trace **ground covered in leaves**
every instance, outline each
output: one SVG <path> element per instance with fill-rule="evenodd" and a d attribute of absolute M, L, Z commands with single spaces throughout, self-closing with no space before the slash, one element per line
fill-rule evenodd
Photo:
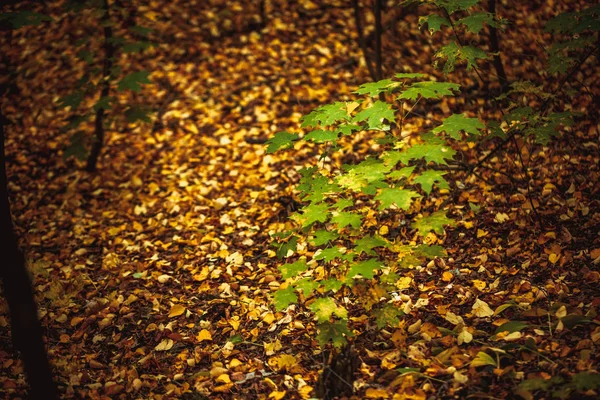
<path fill-rule="evenodd" d="M 352 90 L 369 79 L 356 38 L 351 6 L 347 2 L 271 1 L 266 26 L 257 30 L 258 10 L 242 1 L 180 2 L 149 2 L 138 11 L 157 32 L 158 46 L 143 54 L 121 59 L 121 67 L 135 66 L 150 71 L 152 83 L 139 94 L 127 94 L 122 103 L 138 101 L 154 109 L 153 124 L 112 123 L 97 174 L 86 173 L 74 159 L 62 160 L 68 134 L 60 130 L 69 114 L 58 105 L 58 99 L 71 91 L 86 65 L 76 60 L 71 46 L 88 28 L 84 16 L 63 19 L 51 3 L 43 11 L 57 14 L 51 29 L 26 27 L 1 40 L 2 49 L 17 68 L 18 93 L 2 100 L 3 111 L 11 121 L 7 134 L 9 187 L 16 227 L 33 274 L 51 361 L 64 398 L 118 399 L 139 398 L 171 399 L 311 398 L 328 356 L 315 341 L 315 323 L 300 305 L 276 313 L 270 298 L 281 280 L 270 234 L 289 228 L 289 213 L 297 206 L 294 189 L 300 166 L 316 161 L 317 154 L 308 145 L 297 151 L 266 155 L 263 140 L 284 129 L 298 130 L 300 117 L 322 103 L 351 99 Z M 352 342 L 360 363 L 353 384 L 357 398 L 463 398 L 550 397 L 553 391 L 595 397 L 600 343 L 600 270 L 600 145 L 596 109 L 585 91 L 571 101 L 569 108 L 582 114 L 575 126 L 545 148 L 519 140 L 520 158 L 513 144 L 493 156 L 472 175 L 460 170 L 446 178 L 452 184 L 446 210 L 461 222 L 436 240 L 447 248 L 448 257 L 399 272 L 404 276 L 395 304 L 406 313 L 396 325 L 377 330 L 370 315 L 351 315 Z M 561 9 L 528 1 L 500 11 L 516 25 L 500 36 L 508 77 L 539 81 L 544 38 L 541 25 Z M 441 78 L 430 63 L 438 39 L 418 30 L 417 17 L 410 14 L 384 41 L 385 72 L 424 72 Z M 8 399 L 22 397 L 27 390 L 21 362 L 11 349 L 8 315 L 4 301 L 0 310 L 0 392 Z M 452 101 L 436 104 L 445 115 L 461 111 L 488 121 L 486 96 L 477 95 L 475 74 L 459 70 L 448 78 L 470 89 Z M 403 221 L 380 221 L 382 234 L 409 241 L 415 237 Z M 597 94 L 597 58 L 576 77 Z M 463 148 L 467 164 L 473 165 L 493 148 L 494 143 Z M 424 108 L 415 129 L 433 124 Z M 527 41 L 518 27 L 528 25 Z M 509 329 L 495 331 L 509 321 Z"/>

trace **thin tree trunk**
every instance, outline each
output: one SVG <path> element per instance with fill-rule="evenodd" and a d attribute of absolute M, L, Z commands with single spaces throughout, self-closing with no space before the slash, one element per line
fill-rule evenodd
<path fill-rule="evenodd" d="M 382 4 L 382 0 L 376 0 L 374 5 L 375 27 L 375 52 L 376 68 L 377 80 L 381 80 L 383 78 L 382 67 Z"/>
<path fill-rule="evenodd" d="M 2 283 L 4 296 L 6 297 L 10 311 L 13 344 L 21 354 L 30 389 L 30 399 L 41 400 L 51 400 L 58 399 L 57 389 L 53 380 L 44 344 L 42 328 L 38 319 L 37 310 L 30 281 L 23 254 L 19 248 L 17 240 L 13 227 L 8 196 L 6 169 L 6 161 L 4 143 L 4 130 L 5 120 L 0 110 L 0 211 L 2 264 L 0 268 L 0 276 Z"/>
<path fill-rule="evenodd" d="M 366 44 L 365 38 L 363 33 L 363 29 L 361 19 L 361 15 L 359 3 L 359 0 L 352 0 L 352 3 L 354 11 L 354 16 L 358 38 L 359 45 L 363 53 L 368 70 L 371 77 L 373 81 L 377 81 L 377 76 L 376 72 L 373 67 L 371 61 Z"/>
<path fill-rule="evenodd" d="M 104 0 L 103 4 L 104 14 L 101 19 L 104 25 L 104 51 L 105 55 L 104 59 L 102 75 L 102 87 L 100 99 L 108 96 L 110 92 L 110 75 L 113 63 L 114 47 L 112 43 L 112 28 L 109 24 L 110 20 L 109 5 L 108 0 Z M 96 112 L 95 119 L 95 125 L 94 136 L 90 153 L 88 157 L 86 169 L 90 172 L 96 172 L 98 159 L 104 143 L 105 132 L 104 125 L 105 110 L 101 106 Z"/>
<path fill-rule="evenodd" d="M 497 74 L 503 92 L 507 89 L 509 84 L 506 73 L 504 69 L 501 57 L 499 51 L 499 42 L 497 28 L 493 26 L 489 26 L 490 42 L 490 49 L 493 54 L 493 64 Z M 488 12 L 492 14 L 495 20 L 496 18 L 496 0 L 488 0 Z"/>

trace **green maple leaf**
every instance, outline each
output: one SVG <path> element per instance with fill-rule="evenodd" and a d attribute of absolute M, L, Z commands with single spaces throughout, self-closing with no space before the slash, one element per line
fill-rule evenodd
<path fill-rule="evenodd" d="M 389 152 L 384 156 L 386 161 L 390 165 L 395 166 L 398 162 L 402 162 L 403 164 L 407 164 L 411 161 L 423 158 L 428 162 L 433 162 L 439 164 L 447 164 L 446 159 L 451 159 L 456 153 L 451 147 L 437 144 L 424 143 L 422 144 L 417 144 L 400 152 Z"/>
<path fill-rule="evenodd" d="M 323 249 L 317 254 L 314 257 L 315 260 L 325 260 L 323 261 L 328 262 L 332 261 L 337 258 L 341 258 L 343 255 L 338 247 L 332 247 Z"/>
<path fill-rule="evenodd" d="M 303 139 L 317 143 L 332 142 L 337 141 L 338 137 L 338 133 L 336 131 L 318 130 L 314 130 L 305 135 Z"/>
<path fill-rule="evenodd" d="M 277 251 L 276 254 L 279 259 L 282 259 L 286 257 L 290 250 L 293 252 L 296 251 L 297 247 L 298 237 L 296 236 L 291 236 L 289 240 L 286 242 L 279 244 L 278 243 L 275 245 L 279 246 Z"/>
<path fill-rule="evenodd" d="M 329 181 L 329 178 L 319 174 L 307 175 L 301 179 L 297 188 L 306 195 L 302 200 L 310 201 L 314 203 L 318 203 L 322 201 L 327 194 L 339 192 L 342 189 L 335 183 Z"/>
<path fill-rule="evenodd" d="M 585 371 L 575 374 L 572 378 L 572 382 L 576 389 L 580 391 L 584 391 L 595 390 L 600 388 L 600 374 L 589 371 Z"/>
<path fill-rule="evenodd" d="M 399 73 L 395 74 L 395 76 L 397 79 L 408 79 L 423 78 L 427 75 L 420 73 Z"/>
<path fill-rule="evenodd" d="M 374 258 L 369 259 L 364 261 L 360 261 L 352 265 L 347 275 L 350 278 L 354 278 L 359 275 L 367 279 L 372 279 L 376 270 L 380 270 L 383 266 L 381 262 Z"/>
<path fill-rule="evenodd" d="M 422 236 L 426 236 L 430 231 L 434 231 L 436 234 L 443 235 L 444 233 L 444 225 L 452 226 L 456 224 L 454 220 L 446 217 L 445 212 L 440 210 L 440 211 L 435 212 L 428 216 L 419 218 L 411 224 L 411 227 L 418 230 L 418 233 Z"/>
<path fill-rule="evenodd" d="M 337 179 L 337 183 L 341 186 L 357 192 L 363 190 L 372 184 L 376 187 L 381 185 L 381 181 L 385 178 L 385 174 L 390 171 L 393 166 L 386 165 L 379 160 L 371 159 L 367 159 L 359 164 L 350 168 L 346 174 L 340 175 Z"/>
<path fill-rule="evenodd" d="M 446 257 L 447 255 L 446 251 L 445 251 L 444 247 L 437 245 L 432 245 L 422 244 L 414 248 L 414 252 L 419 255 L 427 258 L 432 259 L 436 257 Z"/>
<path fill-rule="evenodd" d="M 64 107 L 70 107 L 73 109 L 77 108 L 82 102 L 84 98 L 84 93 L 80 91 L 76 91 L 74 92 L 69 94 L 63 97 L 58 101 L 60 101 L 60 105 Z"/>
<path fill-rule="evenodd" d="M 427 82 L 418 82 L 413 84 L 401 93 L 398 97 L 398 99 L 405 99 L 414 100 L 418 98 L 419 96 L 428 99 L 437 98 L 445 96 L 454 96 L 454 91 L 459 91 L 460 85 L 453 83 L 429 81 Z"/>
<path fill-rule="evenodd" d="M 348 329 L 346 322 L 342 321 L 337 321 L 335 322 L 326 322 L 318 325 L 319 332 L 317 336 L 317 340 L 322 347 L 331 341 L 335 347 L 339 349 L 344 346 L 347 342 L 346 337 L 351 337 L 355 335 Z"/>
<path fill-rule="evenodd" d="M 350 212 L 338 212 L 333 214 L 331 221 L 334 223 L 336 223 L 338 228 L 341 229 L 349 225 L 356 229 L 360 227 L 362 220 L 362 215 Z"/>
<path fill-rule="evenodd" d="M 426 170 L 421 173 L 414 178 L 413 181 L 416 184 L 420 184 L 425 193 L 429 195 L 431 191 L 434 184 L 441 189 L 448 189 L 449 187 L 448 182 L 442 176 L 447 173 L 445 172 L 433 170 Z"/>
<path fill-rule="evenodd" d="M 343 199 L 339 199 L 333 206 L 334 207 L 340 211 L 341 211 L 346 208 L 354 205 L 354 204 L 353 200 L 341 198 Z"/>
<path fill-rule="evenodd" d="M 419 29 L 427 23 L 427 28 L 430 34 L 440 31 L 442 26 L 446 25 L 447 26 L 451 26 L 450 21 L 446 18 L 436 14 L 432 14 L 427 16 L 419 18 Z"/>
<path fill-rule="evenodd" d="M 490 57 L 484 51 L 479 48 L 471 46 L 460 46 L 457 42 L 453 42 L 442 47 L 435 55 L 436 58 L 447 59 L 443 69 L 444 74 L 447 74 L 453 71 L 456 64 L 460 62 L 467 62 L 467 70 L 477 66 L 477 59 L 487 59 Z"/>
<path fill-rule="evenodd" d="M 360 95 L 367 94 L 371 97 L 375 97 L 379 95 L 379 94 L 383 92 L 387 92 L 401 85 L 401 83 L 394 81 L 390 79 L 385 79 L 377 82 L 372 82 L 363 84 L 353 93 L 362 94 Z"/>
<path fill-rule="evenodd" d="M 407 212 L 413 202 L 412 198 L 417 198 L 422 197 L 416 191 L 398 188 L 385 188 L 380 190 L 379 194 L 374 197 L 374 200 L 380 201 L 379 210 L 382 210 L 388 208 L 393 204 L 394 204 L 403 210 Z"/>
<path fill-rule="evenodd" d="M 302 292 L 305 297 L 307 296 L 315 290 L 319 285 L 319 283 L 314 281 L 313 278 L 304 278 L 294 283 L 294 287 L 302 291 Z"/>
<path fill-rule="evenodd" d="M 470 15 L 457 21 L 457 23 L 464 24 L 470 32 L 477 34 L 483 29 L 484 24 L 488 24 L 489 26 L 496 27 L 499 25 L 494 19 L 493 15 L 488 12 L 475 12 Z"/>
<path fill-rule="evenodd" d="M 88 155 L 88 151 L 86 147 L 86 136 L 84 132 L 78 131 L 69 138 L 69 144 L 64 150 L 63 154 L 63 158 L 66 159 L 73 156 L 80 160 L 85 160 Z"/>
<path fill-rule="evenodd" d="M 281 148 L 286 148 L 293 147 L 293 142 L 299 139 L 299 137 L 297 134 L 293 134 L 286 131 L 280 131 L 275 134 L 275 136 L 267 141 L 268 146 L 266 152 L 268 154 L 274 153 L 276 151 Z"/>
<path fill-rule="evenodd" d="M 127 121 L 133 123 L 133 122 L 142 121 L 147 123 L 151 123 L 152 121 L 148 113 L 144 108 L 137 106 L 129 106 L 125 112 L 125 116 Z"/>
<path fill-rule="evenodd" d="M 326 222 L 328 218 L 329 205 L 325 203 L 320 204 L 311 204 L 307 206 L 302 209 L 303 213 L 300 215 L 296 214 L 300 223 L 301 223 L 303 228 L 311 225 L 316 222 Z"/>
<path fill-rule="evenodd" d="M 445 119 L 441 125 L 431 131 L 437 134 L 445 131 L 452 139 L 461 140 L 460 131 L 476 136 L 480 135 L 480 130 L 485 129 L 485 125 L 476 118 L 468 118 L 461 114 L 453 114 L 453 115 Z"/>
<path fill-rule="evenodd" d="M 434 4 L 439 7 L 446 9 L 449 14 L 453 14 L 454 12 L 461 11 L 465 11 L 474 6 L 478 4 L 480 0 L 434 0 Z"/>
<path fill-rule="evenodd" d="M 411 166 L 407 167 L 404 167 L 399 170 L 394 171 L 388 174 L 387 177 L 392 179 L 394 180 L 398 180 L 410 178 L 415 168 L 415 166 Z"/>
<path fill-rule="evenodd" d="M 394 112 L 389 104 L 385 102 L 379 100 L 374 103 L 368 108 L 360 112 L 355 116 L 354 121 L 357 122 L 366 121 L 369 129 L 377 128 L 381 128 L 384 119 L 386 119 L 391 123 L 395 121 Z"/>
<path fill-rule="evenodd" d="M 274 301 L 277 311 L 280 311 L 288 307 L 289 305 L 298 301 L 298 298 L 293 287 L 289 286 L 286 288 L 277 290 L 274 294 Z"/>
<path fill-rule="evenodd" d="M 328 297 L 316 299 L 309 307 L 310 309 L 314 313 L 317 318 L 318 323 L 328 322 L 334 315 L 338 317 L 344 319 L 348 319 L 347 310 L 343 307 L 337 305 L 333 299 Z"/>
<path fill-rule="evenodd" d="M 376 324 L 379 329 L 381 329 L 387 326 L 396 327 L 400 321 L 398 317 L 404 315 L 403 311 L 393 304 L 388 303 L 382 307 L 373 311 L 376 318 Z"/>
<path fill-rule="evenodd" d="M 372 236 L 368 235 L 370 236 L 365 236 L 359 239 L 354 242 L 355 246 L 353 250 L 358 254 L 364 252 L 369 255 L 373 255 L 376 253 L 371 249 L 378 247 L 390 247 L 389 243 L 384 239 L 378 236 Z"/>
<path fill-rule="evenodd" d="M 317 108 L 310 113 L 302 117 L 302 122 L 301 127 L 309 127 L 326 126 L 331 125 L 337 122 L 348 120 L 350 118 L 347 112 L 346 103 L 344 102 L 336 102 L 331 104 L 325 105 Z"/>
<path fill-rule="evenodd" d="M 282 273 L 282 277 L 285 279 L 291 278 L 296 276 L 300 273 L 306 271 L 308 267 L 306 263 L 306 258 L 301 258 L 293 263 L 287 263 L 282 265 L 278 267 L 279 271 Z"/>
<path fill-rule="evenodd" d="M 324 230 L 318 230 L 314 232 L 313 233 L 314 236 L 311 242 L 312 246 L 319 246 L 327 244 L 331 241 L 336 239 L 340 236 L 335 232 Z"/>
<path fill-rule="evenodd" d="M 135 92 L 140 92 L 142 84 L 148 84 L 152 82 L 149 79 L 149 71 L 137 71 L 129 74 L 122 78 L 119 82 L 117 86 L 117 91 L 131 90 Z"/>
<path fill-rule="evenodd" d="M 328 279 L 321 282 L 323 287 L 324 292 L 332 291 L 336 291 L 340 290 L 343 285 L 343 282 L 342 282 L 337 279 Z"/>
<path fill-rule="evenodd" d="M 343 125 L 338 125 L 336 132 L 340 133 L 344 135 L 350 135 L 355 131 L 361 130 L 362 128 L 361 126 L 353 124 L 341 124 Z"/>

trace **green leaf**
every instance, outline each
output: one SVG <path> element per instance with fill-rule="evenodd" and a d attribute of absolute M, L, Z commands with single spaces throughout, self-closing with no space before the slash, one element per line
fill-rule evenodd
<path fill-rule="evenodd" d="M 302 291 L 303 295 L 306 297 L 314 291 L 319 285 L 319 283 L 314 281 L 313 278 L 304 278 L 294 283 L 294 287 Z"/>
<path fill-rule="evenodd" d="M 381 262 L 374 258 L 369 259 L 364 261 L 360 261 L 352 265 L 347 275 L 350 278 L 354 278 L 359 275 L 367 279 L 372 279 L 375 271 L 379 270 L 384 266 Z"/>
<path fill-rule="evenodd" d="M 77 108 L 81 103 L 82 102 L 84 97 L 84 93 L 80 91 L 76 91 L 72 93 L 71 93 L 66 96 L 63 97 L 59 100 L 61 104 L 61 106 L 66 107 L 70 107 L 73 109 Z"/>
<path fill-rule="evenodd" d="M 318 323 L 328 322 L 334 315 L 342 319 L 348 319 L 347 311 L 344 307 L 338 306 L 332 298 L 327 297 L 317 299 L 310 304 L 309 308 L 315 315 L 317 319 Z"/>
<path fill-rule="evenodd" d="M 448 182 L 442 177 L 447 172 L 432 170 L 425 170 L 414 178 L 413 181 L 416 184 L 420 184 L 424 192 L 429 195 L 431 191 L 434 184 L 440 189 L 448 189 L 449 187 Z"/>
<path fill-rule="evenodd" d="M 277 311 L 285 310 L 289 305 L 298 301 L 298 298 L 295 292 L 294 287 L 290 286 L 286 288 L 277 290 L 274 294 L 274 301 Z"/>
<path fill-rule="evenodd" d="M 324 230 L 318 230 L 313 232 L 314 237 L 313 238 L 311 242 L 312 246 L 319 246 L 327 244 L 331 241 L 337 239 L 339 236 L 336 232 Z"/>
<path fill-rule="evenodd" d="M 426 24 L 428 30 L 430 34 L 434 34 L 435 32 L 440 31 L 442 26 L 446 25 L 447 26 L 451 26 L 450 21 L 446 18 L 436 14 L 432 14 L 427 16 L 419 18 L 419 29 Z"/>
<path fill-rule="evenodd" d="M 327 248 L 323 249 L 313 257 L 316 261 L 321 260 L 328 262 L 332 261 L 337 258 L 341 258 L 343 255 L 338 247 L 329 247 L 331 248 Z"/>
<path fill-rule="evenodd" d="M 411 224 L 411 227 L 418 230 L 419 234 L 422 236 L 426 236 L 430 231 L 434 231 L 436 234 L 443 235 L 444 233 L 444 225 L 453 226 L 456 222 L 452 219 L 447 218 L 444 211 L 440 210 L 441 211 L 437 211 L 426 217 L 421 217 Z"/>
<path fill-rule="evenodd" d="M 387 92 L 401 85 L 401 82 L 396 82 L 391 79 L 385 79 L 377 82 L 372 82 L 363 84 L 353 93 L 362 94 L 360 95 L 367 94 L 371 97 L 375 97 L 379 95 L 379 94 L 383 92 Z"/>
<path fill-rule="evenodd" d="M 118 91 L 131 90 L 135 92 L 141 91 L 141 85 L 152 83 L 149 79 L 149 71 L 137 71 L 131 73 L 127 75 L 121 79 L 117 86 Z"/>
<path fill-rule="evenodd" d="M 397 79 L 408 79 L 423 78 L 427 75 L 420 73 L 399 73 L 395 74 L 395 76 Z"/>
<path fill-rule="evenodd" d="M 453 83 L 429 81 L 427 82 L 418 82 L 413 84 L 401 93 L 397 98 L 400 99 L 416 100 L 419 96 L 427 99 L 431 99 L 446 96 L 454 96 L 454 91 L 460 91 L 460 85 Z"/>
<path fill-rule="evenodd" d="M 453 71 L 456 65 L 460 62 L 467 62 L 467 70 L 469 70 L 477 65 L 476 61 L 479 59 L 487 59 L 490 57 L 482 50 L 472 46 L 460 46 L 457 42 L 453 42 L 442 47 L 435 55 L 436 58 L 447 59 L 443 69 L 444 74 L 447 74 Z"/>
<path fill-rule="evenodd" d="M 428 162 L 433 162 L 439 164 L 447 164 L 446 159 L 451 159 L 456 153 L 451 147 L 442 145 L 425 143 L 421 144 L 417 144 L 402 151 L 390 151 L 383 156 L 386 163 L 391 166 L 395 166 L 399 161 L 406 165 L 411 161 L 423 158 Z"/>
<path fill-rule="evenodd" d="M 335 208 L 340 211 L 348 207 L 350 207 L 354 205 L 354 203 L 352 200 L 343 198 L 341 199 L 340 199 L 332 206 Z"/>
<path fill-rule="evenodd" d="M 346 136 L 351 135 L 354 131 L 358 131 L 362 129 L 362 127 L 358 125 L 352 124 L 342 124 L 344 125 L 339 125 L 336 130 L 336 132 L 340 133 Z"/>
<path fill-rule="evenodd" d="M 311 225 L 316 222 L 326 222 L 328 219 L 328 215 L 329 205 L 325 203 L 320 204 L 311 204 L 307 206 L 302 209 L 303 213 L 298 218 L 302 225 L 302 227 L 306 227 Z"/>
<path fill-rule="evenodd" d="M 387 177 L 392 179 L 394 180 L 398 180 L 410 178 L 415 168 L 415 166 L 411 166 L 407 167 L 404 167 L 399 170 L 396 170 L 388 174 Z"/>
<path fill-rule="evenodd" d="M 80 131 L 72 135 L 69 139 L 69 144 L 64 150 L 63 154 L 63 158 L 66 159 L 72 156 L 80 160 L 86 160 L 88 153 L 88 151 L 85 145 L 85 141 L 86 137 L 84 132 Z"/>
<path fill-rule="evenodd" d="M 271 154 L 280 149 L 281 148 L 288 148 L 293 147 L 293 142 L 299 139 L 299 135 L 290 133 L 286 131 L 280 131 L 275 134 L 275 136 L 267 141 L 268 146 L 266 150 L 266 154 Z"/>
<path fill-rule="evenodd" d="M 324 292 L 332 291 L 336 291 L 340 290 L 343 285 L 343 282 L 342 282 L 337 279 L 331 278 L 333 279 L 328 279 L 321 282 L 322 283 Z"/>
<path fill-rule="evenodd" d="M 378 247 L 390 247 L 389 243 L 384 239 L 378 236 L 374 236 L 368 235 L 370 236 L 364 236 L 354 242 L 355 246 L 353 250 L 359 255 L 364 252 L 369 255 L 373 255 L 376 253 L 371 249 Z"/>
<path fill-rule="evenodd" d="M 48 21 L 52 21 L 52 18 L 46 15 L 30 11 L 21 11 L 19 12 L 13 12 L 0 14 L 0 20 L 6 20 L 15 29 L 19 29 L 19 28 L 32 25 L 35 26 L 39 25 L 43 22 Z"/>
<path fill-rule="evenodd" d="M 347 106 L 345 102 L 335 102 L 335 103 L 322 106 L 317 108 L 310 113 L 302 117 L 301 121 L 302 121 L 301 127 L 308 127 L 327 126 L 338 122 L 350 120 L 347 110 Z"/>
<path fill-rule="evenodd" d="M 400 320 L 398 317 L 404 315 L 403 311 L 393 304 L 388 303 L 382 307 L 373 311 L 376 319 L 376 324 L 379 329 L 389 326 L 393 328 L 399 324 Z"/>
<path fill-rule="evenodd" d="M 374 200 L 380 201 L 379 210 L 382 210 L 388 208 L 393 204 L 394 204 L 404 211 L 408 211 L 413 202 L 412 199 L 422 197 L 416 191 L 398 188 L 385 188 L 380 190 L 379 194 L 374 197 Z"/>
<path fill-rule="evenodd" d="M 349 225 L 355 229 L 359 229 L 361 224 L 362 219 L 362 215 L 356 213 L 350 212 L 337 212 L 332 215 L 331 221 L 337 225 L 338 229 L 341 229 Z"/>
<path fill-rule="evenodd" d="M 327 343 L 331 341 L 336 348 L 340 348 L 344 346 L 347 342 L 346 337 L 351 337 L 355 335 L 349 330 L 345 321 L 338 321 L 336 322 L 327 322 L 318 325 L 319 332 L 317 336 L 317 341 L 319 342 L 320 346 L 324 347 Z"/>
<path fill-rule="evenodd" d="M 278 267 L 279 271 L 282 273 L 282 277 L 285 279 L 296 277 L 300 273 L 306 271 L 308 267 L 306 263 L 306 259 L 303 257 L 293 263 L 287 263 L 282 265 Z"/>
<path fill-rule="evenodd" d="M 391 123 L 395 121 L 394 112 L 391 107 L 388 103 L 378 100 L 368 108 L 363 110 L 356 115 L 354 119 L 355 122 L 367 121 L 368 129 L 381 128 L 383 123 L 383 120 L 386 119 Z"/>
<path fill-rule="evenodd" d="M 129 29 L 131 32 L 141 36 L 147 37 L 146 36 L 155 31 L 153 29 L 141 26 L 136 26 L 129 27 Z"/>
<path fill-rule="evenodd" d="M 488 12 L 475 12 L 470 15 L 457 21 L 457 24 L 464 24 L 470 32 L 477 34 L 483 29 L 484 24 L 488 24 L 489 26 L 496 27 L 498 26 L 497 22 L 494 20 L 494 16 Z"/>
<path fill-rule="evenodd" d="M 93 53 L 87 50 L 81 50 L 76 54 L 77 58 L 78 58 L 82 60 L 88 64 L 91 64 L 93 61 Z"/>
<path fill-rule="evenodd" d="M 139 53 L 153 46 L 154 45 L 150 42 L 146 41 L 135 41 L 137 42 L 127 43 L 123 44 L 121 47 L 122 52 L 126 54 L 135 53 Z"/>
<path fill-rule="evenodd" d="M 583 315 L 574 314 L 570 314 L 561 318 L 561 320 L 564 325 L 567 329 L 573 329 L 576 325 L 581 325 L 592 322 L 589 318 Z"/>
<path fill-rule="evenodd" d="M 474 367 L 485 366 L 487 365 L 496 367 L 497 363 L 495 359 L 485 352 L 479 351 L 476 356 L 471 362 L 471 366 Z"/>
<path fill-rule="evenodd" d="M 445 248 L 441 246 L 437 245 L 432 245 L 422 244 L 415 247 L 414 252 L 419 255 L 427 258 L 432 259 L 436 257 L 446 257 L 447 255 Z"/>
<path fill-rule="evenodd" d="M 510 333 L 522 331 L 521 330 L 528 327 L 530 325 L 525 322 L 521 321 L 509 321 L 505 323 L 497 327 L 498 328 L 494 331 L 496 335 L 502 332 L 506 331 Z"/>
<path fill-rule="evenodd" d="M 460 131 L 476 136 L 480 135 L 480 130 L 485 129 L 485 125 L 476 118 L 468 118 L 461 114 L 453 114 L 453 115 L 445 119 L 441 125 L 433 129 L 432 131 L 437 134 L 445 131 L 452 139 L 461 140 Z"/>
<path fill-rule="evenodd" d="M 85 114 L 83 115 L 74 115 L 70 117 L 69 116 L 68 122 L 69 121 L 66 125 L 61 128 L 61 131 L 66 132 L 76 128 L 82 123 L 88 121 L 90 117 L 90 114 Z"/>
<path fill-rule="evenodd" d="M 116 99 L 112 96 L 103 96 L 94 104 L 93 109 L 96 113 L 99 109 L 109 110 L 112 106 L 112 104 L 115 100 Z"/>
<path fill-rule="evenodd" d="M 479 0 L 435 0 L 432 2 L 438 6 L 438 7 L 446 9 L 449 14 L 453 14 L 454 12 L 461 11 L 465 11 L 479 3 Z"/>
<path fill-rule="evenodd" d="M 279 259 L 282 259 L 286 257 L 290 250 L 295 253 L 297 247 L 297 243 L 299 238 L 296 236 L 291 236 L 289 240 L 287 242 L 280 244 L 276 254 Z"/>
<path fill-rule="evenodd" d="M 338 133 L 335 131 L 318 130 L 314 130 L 304 136 L 305 140 L 314 142 L 316 143 L 333 142 L 337 141 L 338 137 Z"/>
<path fill-rule="evenodd" d="M 584 371 L 576 374 L 572 377 L 572 382 L 576 389 L 580 391 L 596 390 L 596 389 L 600 388 L 600 374 L 588 371 Z"/>
<path fill-rule="evenodd" d="M 136 106 L 130 106 L 125 112 L 125 116 L 127 121 L 131 123 L 136 123 L 134 122 L 140 121 L 148 123 L 151 123 L 152 121 L 146 110 L 140 107 Z"/>
<path fill-rule="evenodd" d="M 351 166 L 347 173 L 337 177 L 337 183 L 341 186 L 357 192 L 362 190 L 371 184 L 385 179 L 385 175 L 394 167 L 385 164 L 379 160 L 372 159 L 368 159 L 355 166 Z"/>

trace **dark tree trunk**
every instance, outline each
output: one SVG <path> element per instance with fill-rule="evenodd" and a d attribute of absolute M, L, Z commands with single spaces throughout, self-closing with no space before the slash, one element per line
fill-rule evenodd
<path fill-rule="evenodd" d="M 377 82 L 377 75 L 375 70 L 374 70 L 368 50 L 363 31 L 363 28 L 361 18 L 361 12 L 359 4 L 359 0 L 352 0 L 352 4 L 353 6 L 355 23 L 357 32 L 359 45 L 363 53 L 368 70 L 372 80 Z"/>
<path fill-rule="evenodd" d="M 23 254 L 19 248 L 16 236 L 13 228 L 8 195 L 6 171 L 6 161 L 4 145 L 4 131 L 5 119 L 0 110 L 0 218 L 2 263 L 0 267 L 0 277 L 2 281 L 3 291 L 9 305 L 13 342 L 14 346 L 21 354 L 30 388 L 30 399 L 49 400 L 58 399 L 57 389 L 53 380 L 44 345 L 42 328 L 38 319 L 37 310 L 30 281 Z"/>
<path fill-rule="evenodd" d="M 499 51 L 499 42 L 497 28 L 489 25 L 490 43 L 490 49 L 493 54 L 493 64 L 498 76 L 499 81 L 503 92 L 507 89 L 509 84 L 506 73 L 504 69 L 501 57 Z M 488 12 L 492 14 L 496 20 L 496 0 L 488 0 Z"/>
<path fill-rule="evenodd" d="M 376 70 L 377 80 L 383 79 L 382 64 L 382 0 L 375 0 L 374 8 L 375 24 L 375 52 Z"/>
<path fill-rule="evenodd" d="M 102 83 L 101 98 L 107 97 L 110 92 L 110 75 L 113 64 L 114 48 L 112 41 L 112 28 L 109 23 L 110 21 L 110 9 L 108 0 L 104 0 L 103 5 L 104 13 L 102 20 L 104 26 L 104 59 L 102 75 Z M 100 106 L 96 112 L 95 119 L 95 125 L 94 136 L 90 153 L 88 157 L 86 169 L 90 172 L 95 172 L 97 168 L 97 162 L 103 146 L 105 133 L 104 124 L 105 109 Z"/>

